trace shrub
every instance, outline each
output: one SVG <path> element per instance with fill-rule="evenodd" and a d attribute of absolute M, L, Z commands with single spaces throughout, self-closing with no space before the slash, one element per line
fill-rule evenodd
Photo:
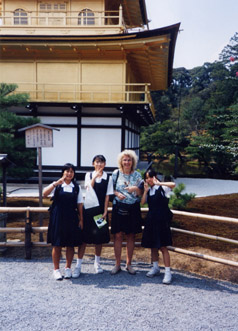
<path fill-rule="evenodd" d="M 185 186 L 182 182 L 178 186 L 173 189 L 173 193 L 171 194 L 169 202 L 169 206 L 171 209 L 175 209 L 180 210 L 186 209 L 186 204 L 194 198 L 195 198 L 196 194 L 192 193 L 188 194 L 189 193 L 182 193 L 183 190 L 184 192 Z"/>

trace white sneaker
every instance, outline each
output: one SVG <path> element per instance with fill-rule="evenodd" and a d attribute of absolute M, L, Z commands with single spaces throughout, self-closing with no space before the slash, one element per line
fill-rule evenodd
<path fill-rule="evenodd" d="M 172 279 L 172 274 L 169 272 L 165 272 L 163 280 L 163 284 L 167 284 L 167 285 L 171 283 Z"/>
<path fill-rule="evenodd" d="M 59 269 L 57 269 L 53 271 L 53 276 L 55 280 L 62 280 L 63 278 Z"/>
<path fill-rule="evenodd" d="M 78 278 L 80 276 L 81 270 L 81 266 L 76 266 L 73 272 L 72 277 L 73 278 Z"/>
<path fill-rule="evenodd" d="M 151 278 L 155 276 L 160 274 L 160 268 L 158 267 L 152 267 L 150 271 L 146 274 L 146 276 Z"/>
<path fill-rule="evenodd" d="M 94 268 L 96 273 L 98 274 L 103 273 L 103 269 L 101 267 L 99 263 L 94 263 Z"/>
<path fill-rule="evenodd" d="M 70 279 L 72 276 L 72 272 L 70 268 L 65 268 L 65 273 L 64 278 L 66 279 Z"/>

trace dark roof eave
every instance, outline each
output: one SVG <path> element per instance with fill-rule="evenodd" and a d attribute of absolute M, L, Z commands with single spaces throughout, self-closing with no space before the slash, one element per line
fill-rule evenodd
<path fill-rule="evenodd" d="M 44 43 L 53 41 L 54 42 L 70 41 L 87 42 L 92 41 L 96 42 L 105 41 L 115 41 L 115 40 L 119 41 L 135 39 L 140 39 L 147 38 L 155 36 L 158 36 L 170 33 L 176 38 L 179 29 L 180 23 L 178 23 L 173 25 L 161 28 L 139 32 L 133 32 L 124 34 L 102 35 L 104 36 L 98 35 L 89 35 L 85 36 L 79 35 L 80 36 L 69 35 L 65 36 L 49 35 L 37 35 L 33 36 L 25 35 L 0 35 L 0 41 L 18 41 L 22 42 L 24 41 L 33 42 L 37 42 L 41 41 Z"/>

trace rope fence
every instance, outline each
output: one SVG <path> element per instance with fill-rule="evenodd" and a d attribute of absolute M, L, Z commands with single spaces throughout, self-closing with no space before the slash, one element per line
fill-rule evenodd
<path fill-rule="evenodd" d="M 31 253 L 32 247 L 48 247 L 52 246 L 46 242 L 32 241 L 31 235 L 38 233 L 47 233 L 48 227 L 43 226 L 37 227 L 32 226 L 31 221 L 31 213 L 49 213 L 48 207 L 0 207 L 0 213 L 25 213 L 25 227 L 0 227 L 0 233 L 25 233 L 25 241 L 13 241 L 7 240 L 3 242 L 0 242 L 0 247 L 25 247 L 25 259 L 31 259 Z M 168 249 L 176 253 L 183 254 L 202 259 L 227 265 L 238 267 L 238 262 L 230 260 L 220 258 L 176 247 L 168 246 Z M 234 218 L 219 216 L 215 216 L 196 213 L 184 212 L 185 211 L 171 210 L 175 215 L 179 215 L 197 219 L 201 220 L 205 219 L 209 221 L 218 221 L 230 223 L 234 224 L 238 224 L 238 219 Z M 227 238 L 208 234 L 185 230 L 177 228 L 172 227 L 171 229 L 172 231 L 189 235 L 228 243 L 238 245 L 238 240 L 231 239 Z M 148 213 L 148 208 L 141 208 L 142 213 Z M 103 246 L 111 247 L 113 246 L 113 242 L 108 243 Z M 142 244 L 140 242 L 136 242 L 134 246 L 138 247 Z M 110 206 L 107 210 L 111 213 L 112 209 Z M 127 245 L 123 241 L 123 246 Z"/>

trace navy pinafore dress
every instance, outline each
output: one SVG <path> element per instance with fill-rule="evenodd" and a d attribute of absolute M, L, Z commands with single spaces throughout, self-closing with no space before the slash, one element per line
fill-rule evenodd
<path fill-rule="evenodd" d="M 65 192 L 61 185 L 56 187 L 53 198 L 53 202 L 50 208 L 50 218 L 47 237 L 47 242 L 52 244 L 52 246 L 71 247 L 78 246 L 82 244 L 82 232 L 79 226 L 79 222 L 77 204 L 77 199 L 79 191 L 79 186 L 75 184 L 71 192 Z"/>
<path fill-rule="evenodd" d="M 94 208 L 87 209 L 83 209 L 84 220 L 83 233 L 83 242 L 89 244 L 101 244 L 108 243 L 110 240 L 109 228 L 108 223 L 108 218 L 107 223 L 103 227 L 99 228 L 96 224 L 93 217 L 100 214 L 104 214 L 104 207 L 108 184 L 109 177 L 107 173 L 107 179 L 101 179 L 100 183 L 95 182 L 93 187 L 96 194 L 99 202 L 99 206 Z M 92 178 L 92 173 L 90 173 L 90 178 Z"/>
<path fill-rule="evenodd" d="M 161 186 L 156 190 L 154 195 L 150 196 L 148 191 L 147 200 L 149 209 L 146 220 L 143 234 L 142 239 L 141 246 L 147 248 L 159 248 L 167 246 L 172 245 L 172 237 L 170 227 L 170 223 L 174 214 L 171 211 L 168 206 L 168 199 L 165 195 L 163 188 Z"/>

